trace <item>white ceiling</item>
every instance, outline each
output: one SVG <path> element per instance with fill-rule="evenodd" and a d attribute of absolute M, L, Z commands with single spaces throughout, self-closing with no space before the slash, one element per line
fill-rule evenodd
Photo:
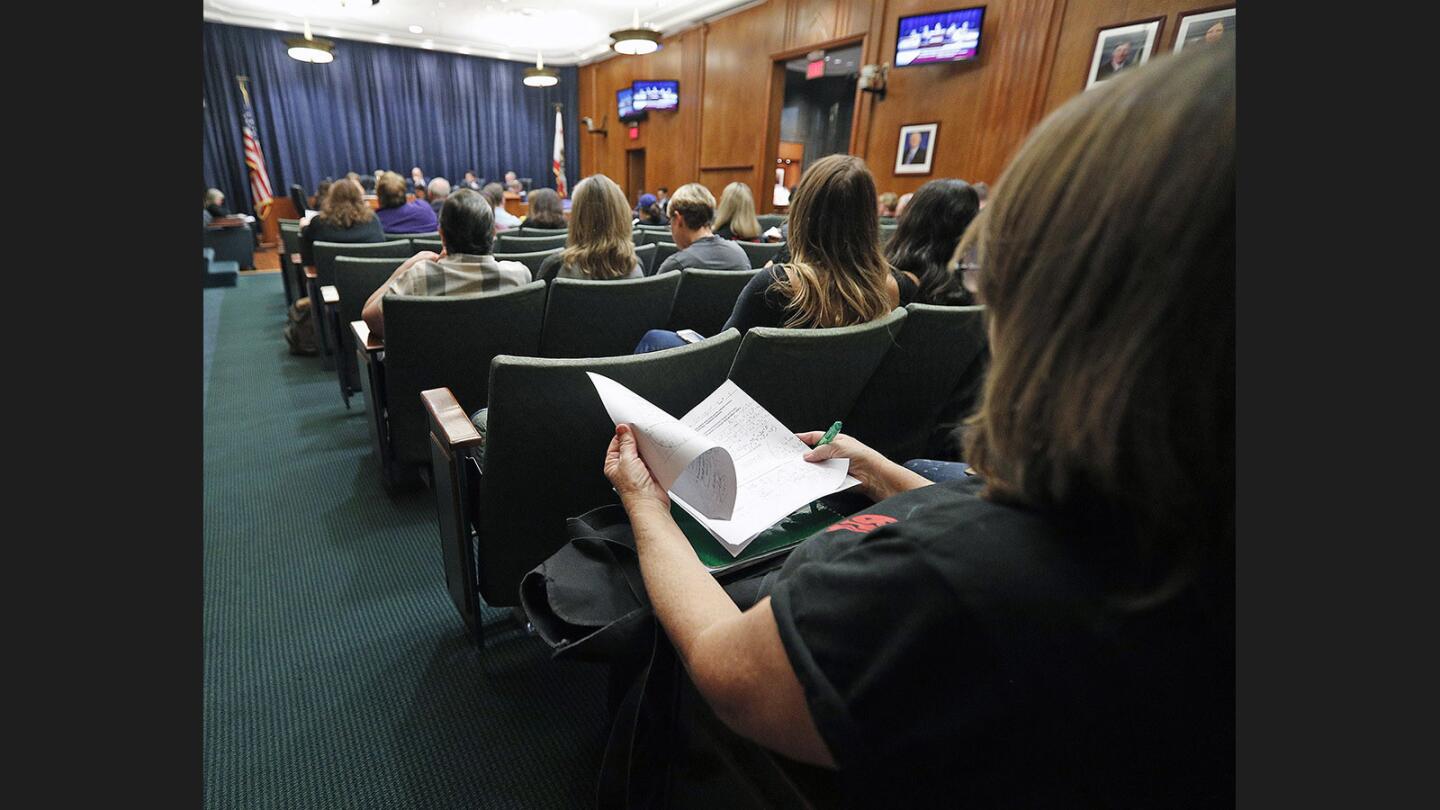
<path fill-rule="evenodd" d="M 651 27 L 667 35 L 764 0 L 381 0 L 377 5 L 368 0 L 203 0 L 204 20 L 299 33 L 308 18 L 313 36 L 365 41 L 532 62 L 539 50 L 548 64 L 564 65 L 584 63 L 609 54 L 610 31 L 631 27 L 634 10 L 639 9 L 642 27 Z M 342 43 L 337 46 L 337 58 L 343 58 Z M 419 26 L 421 33 L 413 33 L 410 26 Z"/>

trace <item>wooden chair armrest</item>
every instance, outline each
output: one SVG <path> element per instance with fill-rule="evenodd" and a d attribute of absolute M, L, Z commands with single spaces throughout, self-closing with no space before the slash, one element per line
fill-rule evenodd
<path fill-rule="evenodd" d="M 307 279 L 313 279 L 318 278 L 318 271 L 312 266 L 304 266 L 304 272 Z"/>
<path fill-rule="evenodd" d="M 432 430 L 438 440 L 453 449 L 475 446 L 483 443 L 483 439 L 470 420 L 469 417 L 448 388 L 439 388 L 422 391 L 421 397 L 427 411 Z"/>
<path fill-rule="evenodd" d="M 350 326 L 357 346 L 362 347 L 368 354 L 373 354 L 384 349 L 383 339 L 372 338 L 368 325 L 362 320 L 350 321 Z"/>
<path fill-rule="evenodd" d="M 333 305 L 338 304 L 340 300 L 338 290 L 335 286 L 329 285 L 321 286 L 321 292 L 322 302 L 327 305 Z"/>

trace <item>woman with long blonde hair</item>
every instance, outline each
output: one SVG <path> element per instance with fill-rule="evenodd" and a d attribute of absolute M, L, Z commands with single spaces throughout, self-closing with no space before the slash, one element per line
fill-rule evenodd
<path fill-rule="evenodd" d="M 731 183 L 724 189 L 718 206 L 715 212 L 715 218 L 712 230 L 715 235 L 725 239 L 738 240 L 755 240 L 759 238 L 761 229 L 756 213 L 755 203 L 751 189 L 746 183 L 738 181 Z"/>
<path fill-rule="evenodd" d="M 726 325 L 744 331 L 755 326 L 798 328 L 841 327 L 869 322 L 914 299 L 916 289 L 914 281 L 891 270 L 880 250 L 874 178 L 860 157 L 833 155 L 818 160 L 806 170 L 791 199 L 788 246 L 791 258 L 760 273 L 744 288 Z"/>
<path fill-rule="evenodd" d="M 536 279 L 566 278 L 596 280 L 643 277 L 643 272 L 635 251 L 631 229 L 631 213 L 624 193 L 616 183 L 602 173 L 583 179 L 575 188 L 565 250 L 547 258 L 542 264 Z"/>

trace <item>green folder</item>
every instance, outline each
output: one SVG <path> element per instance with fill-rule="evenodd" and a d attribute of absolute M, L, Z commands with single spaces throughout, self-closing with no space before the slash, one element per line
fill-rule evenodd
<path fill-rule="evenodd" d="M 732 556 L 722 543 L 677 504 L 671 503 L 671 515 L 691 543 L 701 561 L 712 574 L 731 574 L 783 554 L 804 540 L 870 504 L 869 500 L 854 492 L 849 490 L 825 496 L 799 508 L 756 537 L 739 556 Z"/>

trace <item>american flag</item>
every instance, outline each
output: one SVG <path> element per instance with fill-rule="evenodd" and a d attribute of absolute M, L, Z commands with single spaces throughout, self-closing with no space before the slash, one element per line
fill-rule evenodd
<path fill-rule="evenodd" d="M 256 126 L 244 80 L 240 79 L 240 86 L 243 102 L 243 112 L 242 133 L 245 162 L 249 170 L 252 195 L 255 205 L 256 213 L 263 216 L 273 199 L 268 172 L 258 140 Z"/>
<path fill-rule="evenodd" d="M 552 170 L 556 179 L 556 191 L 561 198 L 566 197 L 567 189 L 564 166 L 563 127 L 561 108 L 556 104 L 555 138 L 552 159 Z"/>

